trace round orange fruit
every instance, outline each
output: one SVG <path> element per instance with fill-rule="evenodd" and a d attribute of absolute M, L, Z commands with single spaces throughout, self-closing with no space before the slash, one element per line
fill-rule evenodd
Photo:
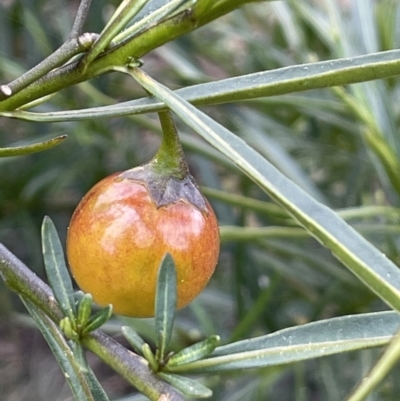
<path fill-rule="evenodd" d="M 115 313 L 135 317 L 154 317 L 156 285 L 158 269 L 165 254 L 170 253 L 174 259 L 177 275 L 177 307 L 182 308 L 192 301 L 205 287 L 214 271 L 219 253 L 219 231 L 216 217 L 209 203 L 199 192 L 191 176 L 184 180 L 168 179 L 157 182 L 157 174 L 143 177 L 143 167 L 112 175 L 97 183 L 84 197 L 73 214 L 68 231 L 67 240 L 67 257 L 72 274 L 80 288 L 85 292 L 91 293 L 95 302 L 101 306 L 112 304 Z M 162 194 L 174 194 L 160 199 L 154 199 L 154 193 L 160 193 L 160 184 Z M 154 192 L 154 182 L 158 190 Z"/>

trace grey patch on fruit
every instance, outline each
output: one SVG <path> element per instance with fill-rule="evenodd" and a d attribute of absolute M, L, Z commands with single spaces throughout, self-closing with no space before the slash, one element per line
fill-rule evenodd
<path fill-rule="evenodd" d="M 146 186 L 152 199 L 156 204 L 158 208 L 164 206 L 170 205 L 179 201 L 184 201 L 191 204 L 204 213 L 208 213 L 206 201 L 199 189 L 193 177 L 189 173 L 181 180 L 174 178 L 164 176 L 153 171 L 149 165 L 143 165 L 121 173 L 120 176 L 127 179 L 142 183 Z"/>

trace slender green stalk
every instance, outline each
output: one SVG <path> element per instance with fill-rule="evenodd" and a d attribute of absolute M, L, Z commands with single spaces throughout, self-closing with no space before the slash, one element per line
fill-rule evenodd
<path fill-rule="evenodd" d="M 123 0 L 106 26 L 101 33 L 97 40 L 80 62 L 80 68 L 84 72 L 97 56 L 106 49 L 114 38 L 126 25 L 146 4 L 149 0 Z"/>
<path fill-rule="evenodd" d="M 151 161 L 154 171 L 160 174 L 167 175 L 176 179 L 181 180 L 188 175 L 189 171 L 185 158 L 176 127 L 172 118 L 172 114 L 168 111 L 166 112 L 159 112 L 159 118 L 161 123 L 163 135 L 161 144 L 157 152 Z"/>
<path fill-rule="evenodd" d="M 58 144 L 68 137 L 66 135 L 62 135 L 55 138 L 45 141 L 37 143 L 31 145 L 14 147 L 4 148 L 0 148 L 0 157 L 6 157 L 24 155 L 35 153 L 50 149 Z"/>
<path fill-rule="evenodd" d="M 174 18 L 168 19 L 136 36 L 127 42 L 114 47 L 98 56 L 86 69 L 82 69 L 78 60 L 49 73 L 37 81 L 26 87 L 12 96 L 6 96 L 10 89 L 6 84 L 0 91 L 4 93 L 2 102 L 0 92 L 0 111 L 8 111 L 13 110 L 29 102 L 68 87 L 108 72 L 115 66 L 123 66 L 133 58 L 139 58 L 156 48 L 172 40 L 177 37 L 194 30 L 227 13 L 251 1 L 231 0 L 219 8 L 203 10 L 202 1 L 208 2 L 210 0 L 198 0 L 193 12 L 180 14 Z M 205 11 L 200 14 L 198 10 Z"/>
<path fill-rule="evenodd" d="M 390 343 L 381 357 L 368 374 L 362 380 L 356 388 L 346 399 L 346 401 L 362 401 L 377 387 L 399 361 L 400 357 L 400 330 Z"/>
<path fill-rule="evenodd" d="M 147 362 L 144 358 L 140 357 L 123 347 L 117 342 L 110 338 L 99 334 L 98 330 L 89 336 L 83 338 L 82 342 L 85 347 L 89 349 L 97 355 L 110 366 L 119 374 L 130 382 L 140 391 L 152 400 L 161 400 L 163 396 L 166 400 L 177 401 L 184 401 L 183 396 L 164 382 L 159 379 L 149 367 Z M 132 380 L 138 377 L 142 380 Z M 135 363 L 131 363 L 134 357 Z"/>

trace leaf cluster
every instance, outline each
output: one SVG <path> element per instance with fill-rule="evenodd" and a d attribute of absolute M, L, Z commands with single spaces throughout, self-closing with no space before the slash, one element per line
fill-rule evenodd
<path fill-rule="evenodd" d="M 399 10 L 398 1 L 350 0 L 343 5 L 339 0 L 266 2 L 219 1 L 123 1 L 109 19 L 101 20 L 106 1 L 85 9 L 89 2 L 83 0 L 74 23 L 61 6 L 56 13 L 53 6 L 38 12 L 17 2 L 7 8 L 0 4 L 2 82 L 0 112 L 3 117 L 0 158 L 0 239 L 15 252 L 40 267 L 39 237 L 35 231 L 43 215 L 51 212 L 57 225 L 65 228 L 73 207 L 90 186 L 105 175 L 145 161 L 154 149 L 160 130 L 149 113 L 170 109 L 179 117 L 180 137 L 192 169 L 215 207 L 220 221 L 223 250 L 218 270 L 208 290 L 189 309 L 172 318 L 173 263 L 167 258 L 160 272 L 160 299 L 154 333 L 149 322 L 126 322 L 123 332 L 136 351 L 160 377 L 188 395 L 211 395 L 206 388 L 181 374 L 204 374 L 216 400 L 264 399 L 267 393 L 277 399 L 310 399 L 313 391 L 329 400 L 343 399 L 365 372 L 362 362 L 369 358 L 370 374 L 347 399 L 360 400 L 375 388 L 376 399 L 395 399 L 399 385 L 396 380 L 399 340 L 397 336 L 400 287 L 398 248 L 400 146 L 398 138 L 400 54 L 398 50 Z M 66 276 L 51 283 L 62 312 L 64 334 L 110 359 L 106 349 L 90 333 L 109 317 L 110 309 L 90 317 L 90 297 L 85 296 L 76 307 L 71 284 L 62 296 Z M 28 308 L 57 353 L 62 351 L 60 330 L 24 298 Z M 51 271 L 62 259 L 54 230 L 44 235 L 44 254 Z M 391 344 L 375 364 L 376 352 L 362 350 Z M 233 372 L 245 368 L 259 368 L 256 374 L 239 377 Z M 68 140 L 52 150 L 46 150 L 68 135 Z M 230 371 L 232 376 L 215 377 L 215 373 Z M 54 14 L 61 23 L 44 24 L 45 19 L 54 20 Z M 91 377 L 86 382 L 89 391 L 94 388 Z M 377 385 L 392 371 L 384 386 Z M 139 389 L 156 398 L 149 388 Z M 195 325 L 198 334 L 187 329 Z M 82 35 L 85 30 L 99 34 Z M 1 259 L 0 266 L 11 266 Z M 219 335 L 225 345 L 218 346 Z M 9 157 L 24 153 L 24 158 Z M 223 15 L 216 23 L 207 23 Z"/>

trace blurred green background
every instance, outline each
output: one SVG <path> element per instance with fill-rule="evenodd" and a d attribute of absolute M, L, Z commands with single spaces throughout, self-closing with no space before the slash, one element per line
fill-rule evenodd
<path fill-rule="evenodd" d="M 265 194 L 221 155 L 178 121 L 181 136 L 191 171 L 208 196 L 217 213 L 221 226 L 253 227 L 280 227 L 274 236 L 254 238 L 245 230 L 222 229 L 222 252 L 216 273 L 206 290 L 193 304 L 178 313 L 174 346 L 180 348 L 211 334 L 219 333 L 224 341 L 236 340 L 323 318 L 385 309 L 384 305 L 314 240 L 300 233 L 291 219 L 270 202 Z M 207 113 L 244 139 L 293 180 L 326 205 L 343 212 L 348 221 L 395 262 L 399 263 L 399 194 L 390 172 L 373 149 L 378 139 L 397 154 L 399 148 L 400 86 L 397 77 L 389 80 L 355 85 L 349 88 L 319 90 L 204 108 Z M 143 69 L 172 89 L 214 80 L 293 65 L 394 49 L 400 45 L 400 8 L 396 0 L 288 0 L 248 5 L 145 56 Z M 68 140 L 51 150 L 31 156 L 0 159 L 0 241 L 44 279 L 39 227 L 45 214 L 51 216 L 64 242 L 69 219 L 80 198 L 99 180 L 109 174 L 146 162 L 154 153 L 159 143 L 159 129 L 156 115 L 45 124 L 0 118 L 0 147 L 25 144 L 68 133 Z M 362 351 L 278 368 L 206 378 L 204 382 L 214 390 L 214 400 L 341 400 L 366 371 L 377 355 L 377 351 Z M 52 357 L 16 298 L 0 285 L 0 391 L 3 400 L 70 400 L 71 396 Z M 58 0 L 2 0 L 0 4 L 0 83 L 7 83 L 43 59 L 67 38 L 78 2 Z M 108 104 L 144 96 L 143 91 L 122 75 L 112 74 L 62 91 L 36 111 L 70 110 Z M 135 391 L 94 358 L 101 380 L 112 398 L 132 395 Z M 86 31 L 100 32 L 118 1 L 95 0 L 86 25 Z M 397 400 L 400 387 L 395 369 L 371 400 Z M 121 322 L 131 324 L 147 338 L 151 339 L 152 320 L 115 319 L 106 327 L 110 333 L 116 333 Z M 126 399 L 139 401 L 140 396 Z"/>

